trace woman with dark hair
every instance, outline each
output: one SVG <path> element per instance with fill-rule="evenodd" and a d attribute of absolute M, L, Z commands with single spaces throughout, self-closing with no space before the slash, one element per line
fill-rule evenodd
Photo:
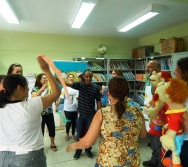
<path fill-rule="evenodd" d="M 40 57 L 37 57 L 41 68 L 44 72 L 48 78 L 49 82 L 51 85 L 52 93 L 47 95 L 43 97 L 37 97 L 25 100 L 28 96 L 28 86 L 26 78 L 21 75 L 11 74 L 6 76 L 3 82 L 3 87 L 0 92 L 0 166 L 3 167 L 11 166 L 28 167 L 35 166 L 46 167 L 46 157 L 43 150 L 44 145 L 42 133 L 41 128 L 41 112 L 51 105 L 60 94 L 60 90 L 57 85 L 47 63 Z"/>
<path fill-rule="evenodd" d="M 188 151 L 187 153 L 188 148 L 188 98 L 185 105 L 187 109 L 187 111 L 183 115 L 183 119 L 184 135 L 184 139 L 183 144 L 181 149 L 180 160 L 181 158 L 181 163 L 182 167 L 187 167 L 188 165 Z M 180 58 L 177 62 L 176 68 L 174 72 L 175 77 L 179 79 L 181 79 L 187 82 L 188 84 L 188 57 L 184 58 Z"/>
<path fill-rule="evenodd" d="M 43 110 L 41 114 L 42 116 L 42 121 L 41 126 L 43 135 L 44 137 L 45 123 L 47 127 L 48 128 L 50 140 L 51 142 L 50 146 L 53 151 L 56 152 L 58 149 L 56 145 L 55 144 L 55 140 L 54 142 L 55 136 L 55 124 L 53 112 L 52 105 L 49 105 L 47 109 Z M 43 97 L 51 93 L 51 88 L 49 87 L 48 80 L 45 74 L 43 73 L 37 75 L 35 85 L 31 92 L 33 98 L 34 97 L 40 96 Z"/>
<path fill-rule="evenodd" d="M 129 106 L 126 102 L 127 96 L 129 92 L 129 88 L 128 83 L 125 78 L 120 76 L 117 76 L 112 78 L 109 82 L 108 87 L 109 88 L 108 93 L 109 98 L 111 102 L 110 105 L 97 111 L 94 117 L 91 125 L 88 132 L 82 139 L 75 143 L 74 143 L 67 147 L 67 152 L 72 150 L 79 149 L 87 148 L 93 145 L 100 135 L 100 140 L 98 149 L 98 153 L 97 162 L 95 167 L 101 166 L 105 167 L 122 166 L 139 166 L 140 160 L 138 146 L 138 137 L 146 137 L 146 131 L 144 117 L 137 107 Z"/>
<path fill-rule="evenodd" d="M 108 99 L 107 93 L 108 89 L 108 86 L 103 85 L 101 91 L 102 98 L 101 99 L 102 105 L 103 107 L 107 106 L 109 102 Z M 111 76 L 112 78 L 116 76 L 122 76 L 123 77 L 124 76 L 122 70 L 120 68 L 117 68 L 113 69 L 113 70 L 111 74 Z"/>
<path fill-rule="evenodd" d="M 23 69 L 21 65 L 16 63 L 15 63 L 11 65 L 8 70 L 7 75 L 14 74 L 18 74 L 23 75 Z"/>

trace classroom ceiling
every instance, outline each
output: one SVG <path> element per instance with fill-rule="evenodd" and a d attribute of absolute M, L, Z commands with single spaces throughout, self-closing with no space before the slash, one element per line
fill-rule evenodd
<path fill-rule="evenodd" d="M 20 20 L 21 24 L 18 25 L 8 24 L 0 14 L 0 30 L 13 31 L 28 32 L 47 33 L 58 34 L 75 35 L 94 36 L 98 36 L 130 38 L 138 38 L 149 35 L 174 26 L 184 23 L 188 22 L 188 0 L 98 0 L 98 2 L 94 9 L 80 29 L 71 29 L 70 26 L 73 20 L 75 11 L 78 4 L 80 0 L 9 0 L 14 8 Z M 164 5 L 165 9 L 162 13 L 134 28 L 125 33 L 121 32 L 117 32 L 117 27 L 146 7 L 151 4 L 157 4 Z"/>

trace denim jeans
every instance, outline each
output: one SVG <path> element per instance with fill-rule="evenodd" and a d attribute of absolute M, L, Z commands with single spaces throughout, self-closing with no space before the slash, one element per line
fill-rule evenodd
<path fill-rule="evenodd" d="M 47 167 L 46 162 L 46 157 L 44 153 L 44 149 L 42 147 L 42 149 L 35 151 L 30 151 L 29 153 L 25 154 L 16 155 L 15 152 L 5 151 L 0 151 L 0 167 Z"/>
<path fill-rule="evenodd" d="M 96 163 L 94 167 L 98 167 L 100 166 Z"/>
<path fill-rule="evenodd" d="M 89 128 L 95 114 L 91 113 L 93 114 L 80 114 L 80 115 L 77 120 L 77 134 L 76 139 L 77 141 L 85 135 Z"/>
<path fill-rule="evenodd" d="M 148 135 L 148 136 L 150 140 L 152 152 L 151 161 L 153 164 L 158 164 L 158 167 L 162 167 L 163 166 L 160 159 L 161 151 L 162 146 L 160 140 L 160 136 L 156 136 L 149 134 Z"/>

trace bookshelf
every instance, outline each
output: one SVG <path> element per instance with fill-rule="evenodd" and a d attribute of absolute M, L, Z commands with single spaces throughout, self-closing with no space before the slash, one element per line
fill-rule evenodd
<path fill-rule="evenodd" d="M 146 58 L 137 58 L 135 62 L 135 98 L 140 105 L 143 105 L 144 101 L 145 83 L 145 70 L 146 62 Z"/>
<path fill-rule="evenodd" d="M 141 58 L 136 60 L 136 67 L 141 67 L 137 69 L 136 68 L 136 72 L 135 76 L 137 76 L 136 79 L 135 88 L 136 100 L 140 105 L 144 105 L 145 93 L 145 78 L 146 80 L 145 73 L 145 67 L 148 62 L 152 60 L 154 60 L 158 61 L 161 65 L 161 71 L 166 71 L 172 74 L 173 73 L 171 68 L 172 58 L 174 56 L 170 55 L 158 55 L 160 56 L 156 56 Z"/>
<path fill-rule="evenodd" d="M 130 97 L 136 100 L 140 105 L 144 105 L 145 91 L 145 67 L 148 62 L 152 60 L 156 60 L 160 62 L 162 71 L 169 71 L 174 78 L 173 73 L 176 67 L 176 64 L 177 60 L 183 57 L 188 57 L 188 52 L 181 52 L 179 53 L 175 53 L 171 54 L 154 56 L 150 57 L 140 58 L 129 58 L 131 59 L 123 58 L 100 58 L 102 59 L 94 58 L 83 58 L 85 59 L 77 58 L 76 58 L 72 60 L 79 61 L 87 61 L 88 65 L 88 68 L 92 70 L 94 75 L 93 80 L 92 82 L 97 83 L 99 86 L 106 85 L 111 77 L 111 74 L 114 68 L 121 68 L 125 77 L 129 83 L 130 87 L 131 87 L 129 97 Z"/>
<path fill-rule="evenodd" d="M 75 58 L 72 60 L 77 61 L 86 61 L 87 63 L 87 69 L 90 69 L 93 73 L 93 75 L 92 82 L 97 84 L 101 86 L 106 84 L 107 83 L 109 79 L 108 78 L 108 72 L 107 59 L 103 58 L 87 58 L 83 57 L 85 58 Z"/>
<path fill-rule="evenodd" d="M 163 55 L 154 56 L 142 58 L 138 58 L 136 61 L 136 68 L 135 77 L 136 75 L 137 74 L 144 74 L 145 73 L 145 69 L 143 69 L 141 68 L 143 67 L 142 64 L 145 64 L 144 67 L 145 68 L 145 66 L 149 61 L 154 60 L 159 61 L 161 65 L 161 71 L 166 71 L 170 73 L 171 73 L 172 77 L 174 77 L 173 73 L 176 67 L 176 63 L 178 59 L 185 57 L 188 57 L 188 52 L 178 52 L 180 53 L 176 53 Z M 135 89 L 136 101 L 141 105 L 145 104 L 144 103 L 145 91 L 145 79 L 141 80 L 137 79 L 139 78 L 139 75 L 138 76 L 134 78 L 136 78 Z M 144 85 L 144 86 L 140 84 L 141 81 Z M 143 79 L 144 77 L 144 75 L 143 75 Z"/>
<path fill-rule="evenodd" d="M 150 57 L 147 58 L 147 62 L 152 61 L 150 60 L 155 60 L 159 62 L 161 65 L 161 70 L 164 71 L 170 72 L 172 75 L 172 60 L 174 56 L 172 54 L 170 55 L 162 55 Z"/>
<path fill-rule="evenodd" d="M 129 97 L 134 98 L 135 98 L 135 59 L 131 59 L 115 58 L 110 58 L 109 61 L 109 74 L 110 74 L 112 73 L 113 69 L 118 68 L 120 68 L 122 71 L 124 76 L 127 80 L 129 83 L 131 89 L 130 90 Z M 109 77 L 110 80 L 111 76 L 111 75 Z"/>

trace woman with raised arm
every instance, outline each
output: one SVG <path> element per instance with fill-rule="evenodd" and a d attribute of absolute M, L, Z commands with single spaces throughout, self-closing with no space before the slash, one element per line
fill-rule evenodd
<path fill-rule="evenodd" d="M 55 123 L 54 118 L 52 105 L 48 106 L 45 110 L 43 110 L 41 114 L 42 118 L 42 122 L 41 125 L 43 136 L 44 136 L 45 129 L 45 125 L 47 126 L 49 134 L 50 140 L 50 147 L 55 153 L 58 149 L 58 148 L 55 144 Z M 32 99 L 33 97 L 42 96 L 40 97 L 45 96 L 51 93 L 52 91 L 50 86 L 48 82 L 47 75 L 46 77 L 45 73 L 41 73 L 37 75 L 35 84 L 32 90 L 31 91 L 31 95 Z"/>
<path fill-rule="evenodd" d="M 41 112 L 54 102 L 60 94 L 60 90 L 50 70 L 48 64 L 41 58 L 43 57 L 38 57 L 38 61 L 41 68 L 46 75 L 48 79 L 51 86 L 52 91 L 53 92 L 41 98 L 40 96 L 26 100 L 28 96 L 28 85 L 25 77 L 21 76 L 23 75 L 11 74 L 6 76 L 3 82 L 3 87 L 0 92 L 0 166 L 5 167 L 9 166 L 30 167 L 35 166 L 46 167 L 46 158 L 43 147 L 44 147 L 42 131 L 41 130 Z"/>

